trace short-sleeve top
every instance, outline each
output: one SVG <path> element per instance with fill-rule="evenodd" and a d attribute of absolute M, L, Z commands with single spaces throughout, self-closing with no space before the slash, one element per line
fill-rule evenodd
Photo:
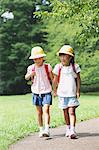
<path fill-rule="evenodd" d="M 58 76 L 59 72 L 59 68 L 61 67 L 60 78 L 59 85 L 58 83 L 57 95 L 61 97 L 72 97 L 76 96 L 76 85 L 75 78 L 77 77 L 77 73 L 79 73 L 81 69 L 80 68 L 78 64 L 75 64 L 75 68 L 76 74 L 74 71 L 72 65 L 68 66 L 63 66 L 62 64 L 58 64 L 54 67 L 53 72 L 54 74 Z"/>
<path fill-rule="evenodd" d="M 27 73 L 31 73 L 35 66 L 35 71 L 36 75 L 34 77 L 33 82 L 31 86 L 31 89 L 32 93 L 39 94 L 44 94 L 48 93 L 52 91 L 52 88 L 50 82 L 49 82 L 47 74 L 45 68 L 44 63 L 42 66 L 38 67 L 37 67 L 33 64 L 34 65 L 30 65 L 27 69 Z M 48 65 L 48 72 L 51 72 L 52 70 L 52 68 L 50 64 L 46 64 Z"/>

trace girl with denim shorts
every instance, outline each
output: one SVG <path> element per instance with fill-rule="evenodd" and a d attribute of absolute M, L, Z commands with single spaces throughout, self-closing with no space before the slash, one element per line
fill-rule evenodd
<path fill-rule="evenodd" d="M 50 82 L 50 78 L 52 81 L 53 77 L 52 68 L 50 65 L 51 64 L 45 64 L 44 62 L 44 58 L 46 55 L 41 47 L 37 46 L 37 47 L 32 48 L 31 53 L 31 57 L 30 55 L 29 59 L 33 59 L 34 63 L 35 64 L 30 65 L 27 69 L 27 74 L 26 72 L 25 79 L 27 80 L 31 79 L 32 81 L 31 90 L 33 94 L 33 103 L 36 107 L 38 118 L 39 130 L 40 128 L 39 137 L 47 136 L 46 137 L 50 136 L 49 130 L 50 122 L 50 105 L 52 105 L 52 96 L 51 91 L 52 93 L 52 88 Z M 43 112 L 44 114 L 45 127 L 43 130 Z"/>
<path fill-rule="evenodd" d="M 79 102 L 78 99 L 80 96 L 80 69 L 79 65 L 74 63 L 74 53 L 72 47 L 68 45 L 64 45 L 59 51 L 57 54 L 59 56 L 61 63 L 56 65 L 53 71 L 54 75 L 53 83 L 54 89 L 54 96 L 58 95 L 59 103 L 59 108 L 63 109 L 64 117 L 66 124 L 66 132 L 65 136 L 70 138 L 72 139 L 76 138 L 75 126 L 76 122 L 76 116 L 75 109 L 79 106 Z"/>

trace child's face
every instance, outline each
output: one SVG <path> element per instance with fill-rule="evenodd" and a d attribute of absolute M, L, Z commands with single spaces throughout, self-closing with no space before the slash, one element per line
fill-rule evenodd
<path fill-rule="evenodd" d="M 44 61 L 44 58 L 42 57 L 34 59 L 33 58 L 34 63 L 38 66 L 42 66 Z"/>
<path fill-rule="evenodd" d="M 69 65 L 70 63 L 70 61 L 72 57 L 70 55 L 66 54 L 60 54 L 60 57 L 59 55 L 61 63 L 64 65 Z"/>

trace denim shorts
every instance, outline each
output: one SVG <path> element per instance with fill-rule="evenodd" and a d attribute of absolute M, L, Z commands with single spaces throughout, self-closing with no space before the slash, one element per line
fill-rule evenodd
<path fill-rule="evenodd" d="M 52 105 L 52 96 L 51 92 L 49 93 L 44 94 L 38 95 L 40 94 L 34 94 L 33 92 L 33 96 L 32 100 L 34 105 L 40 106 L 44 106 L 45 104 Z"/>
<path fill-rule="evenodd" d="M 80 104 L 76 97 L 58 97 L 58 104 L 59 108 L 64 109 L 68 108 L 69 107 L 78 107 Z"/>

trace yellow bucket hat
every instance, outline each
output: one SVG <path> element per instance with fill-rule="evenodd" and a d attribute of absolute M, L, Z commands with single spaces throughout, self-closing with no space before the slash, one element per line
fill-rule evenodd
<path fill-rule="evenodd" d="M 42 57 L 45 57 L 46 55 L 41 47 L 37 46 L 33 48 L 32 47 L 31 53 L 31 57 L 30 55 L 29 59 L 34 59 Z"/>
<path fill-rule="evenodd" d="M 57 52 L 58 57 L 60 55 L 58 54 L 62 54 L 60 53 L 65 54 L 66 54 L 70 55 L 74 57 L 74 53 L 73 48 L 69 45 L 66 45 L 62 46 L 60 50 L 58 51 L 60 52 Z"/>

